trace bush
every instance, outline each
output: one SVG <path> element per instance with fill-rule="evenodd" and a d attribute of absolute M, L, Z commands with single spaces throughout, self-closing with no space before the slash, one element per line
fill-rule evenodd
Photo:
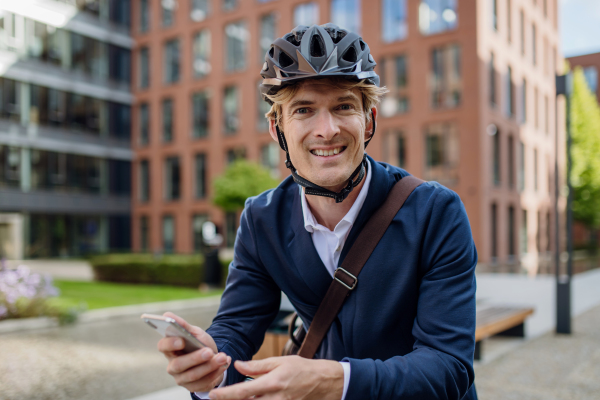
<path fill-rule="evenodd" d="M 198 287 L 204 278 L 204 258 L 200 255 L 168 255 L 156 256 L 152 254 L 142 254 L 131 253 L 127 254 L 110 254 L 91 257 L 90 262 L 93 268 L 96 281 L 102 281 L 126 283 L 159 284 L 178 286 Z"/>
<path fill-rule="evenodd" d="M 12 318 L 28 318 L 33 317 L 48 316 L 57 318 L 61 324 L 73 322 L 77 319 L 77 315 L 80 310 L 70 307 L 59 306 L 50 302 L 51 298 L 58 296 L 59 290 L 53 286 L 52 278 L 48 275 L 44 276 L 38 273 L 31 272 L 28 267 L 21 265 L 15 270 L 6 269 L 4 261 L 0 265 L 0 320 Z"/>

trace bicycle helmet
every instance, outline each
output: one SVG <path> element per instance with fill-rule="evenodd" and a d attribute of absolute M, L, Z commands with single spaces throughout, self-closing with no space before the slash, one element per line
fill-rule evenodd
<path fill-rule="evenodd" d="M 266 55 L 261 74 L 263 79 L 260 88 L 263 99 L 272 105 L 268 97 L 284 87 L 305 79 L 313 79 L 339 77 L 356 81 L 363 80 L 378 87 L 380 83 L 379 76 L 373 71 L 376 64 L 366 43 L 357 34 L 340 28 L 334 24 L 329 23 L 321 26 L 315 25 L 309 27 L 300 25 L 284 36 L 275 40 Z M 304 193 L 334 198 L 338 203 L 344 200 L 349 194 L 362 180 L 366 173 L 366 153 L 358 167 L 353 171 L 345 188 L 336 193 L 313 183 L 299 176 L 290 159 L 285 136 L 276 125 L 279 144 L 286 154 L 286 167 L 290 169 L 293 179 L 306 189 Z M 365 148 L 375 134 L 375 119 L 373 115 L 373 134 L 365 143 Z"/>

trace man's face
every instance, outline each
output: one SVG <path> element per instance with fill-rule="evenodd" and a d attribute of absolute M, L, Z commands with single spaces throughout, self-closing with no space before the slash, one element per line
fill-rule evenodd
<path fill-rule="evenodd" d="M 283 132 L 286 139 L 291 160 L 300 175 L 318 185 L 337 192 L 345 186 L 354 169 L 359 165 L 364 153 L 365 130 L 371 131 L 371 123 L 366 127 L 366 118 L 363 110 L 361 94 L 358 89 L 349 90 L 339 89 L 323 80 L 305 82 L 292 99 L 282 106 L 283 116 Z M 276 134 L 273 121 L 271 124 L 271 134 L 276 140 Z"/>

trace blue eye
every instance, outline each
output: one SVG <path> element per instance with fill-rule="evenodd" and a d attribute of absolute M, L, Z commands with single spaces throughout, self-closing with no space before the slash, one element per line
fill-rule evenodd
<path fill-rule="evenodd" d="M 344 110 L 348 110 L 352 109 L 352 106 L 349 104 L 344 104 L 340 106 L 340 109 Z"/>

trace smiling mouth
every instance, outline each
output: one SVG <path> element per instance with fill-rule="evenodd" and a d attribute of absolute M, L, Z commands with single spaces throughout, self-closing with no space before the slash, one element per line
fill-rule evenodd
<path fill-rule="evenodd" d="M 342 152 L 346 149 L 346 146 L 341 146 L 343 147 L 339 147 L 332 149 L 327 150 L 319 149 L 315 149 L 310 151 L 312 154 L 318 156 L 323 157 L 327 157 L 331 156 L 336 155 Z"/>

